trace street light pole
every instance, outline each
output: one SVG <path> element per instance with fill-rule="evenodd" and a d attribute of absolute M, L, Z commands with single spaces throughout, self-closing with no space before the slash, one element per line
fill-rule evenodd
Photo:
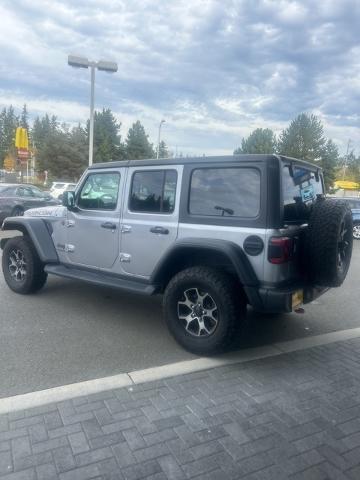
<path fill-rule="evenodd" d="M 158 137 L 157 154 L 157 159 L 159 159 L 160 142 L 161 128 L 162 124 L 166 122 L 165 121 L 163 118 L 160 122 L 159 127 L 158 133 Z"/>
<path fill-rule="evenodd" d="M 91 66 L 91 85 L 90 108 L 90 114 L 89 137 L 89 165 L 90 167 L 93 163 L 93 156 L 94 134 L 94 99 L 95 77 L 95 65 L 94 62 Z"/>
<path fill-rule="evenodd" d="M 84 57 L 80 57 L 69 55 L 68 58 L 68 64 L 73 67 L 80 68 L 90 68 L 91 72 L 91 84 L 90 107 L 90 114 L 89 137 L 89 166 L 93 165 L 93 155 L 94 133 L 94 109 L 95 87 L 95 69 L 96 69 L 110 73 L 116 72 L 118 68 L 117 64 L 113 62 L 100 60 L 96 62 L 90 61 Z"/>

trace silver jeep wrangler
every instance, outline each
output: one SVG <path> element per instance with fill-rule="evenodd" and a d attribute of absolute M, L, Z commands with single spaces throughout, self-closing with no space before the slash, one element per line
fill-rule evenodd
<path fill-rule="evenodd" d="M 272 155 L 241 155 L 236 156 L 127 161 L 96 164 L 87 169 L 73 192 L 65 192 L 62 206 L 28 210 L 23 217 L 6 218 L 2 230 L 19 230 L 24 235 L 1 240 L 3 273 L 8 286 L 17 293 L 26 294 L 35 292 L 44 287 L 48 273 L 148 295 L 163 293 L 164 315 L 168 326 L 175 339 L 188 350 L 198 354 L 214 353 L 229 345 L 246 314 L 247 304 L 262 312 L 290 312 L 304 303 L 308 303 L 331 287 L 340 286 L 346 277 L 352 254 L 352 213 L 345 202 L 325 198 L 322 172 L 318 166 L 296 159 Z"/>

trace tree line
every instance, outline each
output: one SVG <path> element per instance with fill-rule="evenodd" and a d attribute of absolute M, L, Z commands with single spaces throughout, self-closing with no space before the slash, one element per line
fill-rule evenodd
<path fill-rule="evenodd" d="M 266 129 L 260 128 L 256 129 L 247 137 L 242 139 L 241 146 L 234 151 L 234 154 L 249 153 L 251 154 L 262 153 L 268 154 L 275 153 L 305 160 L 317 164 L 323 169 L 326 188 L 329 192 L 336 179 L 344 179 L 360 183 L 360 156 L 356 157 L 353 151 L 349 152 L 346 157 L 341 157 L 339 153 L 338 148 L 332 140 L 325 137 L 322 122 L 315 115 L 311 114 L 302 113 L 292 120 L 289 126 L 280 133 L 278 138 L 271 129 Z"/>
<path fill-rule="evenodd" d="M 36 117 L 31 126 L 29 120 L 29 114 L 25 104 L 19 116 L 11 105 L 0 112 L 0 169 L 8 155 L 16 157 L 14 142 L 16 128 L 20 126 L 28 130 L 30 138 L 30 145 L 36 157 L 36 169 L 39 173 L 47 170 L 51 178 L 76 181 L 88 165 L 89 120 L 85 126 L 79 124 L 71 128 L 66 123 L 60 123 L 56 116 L 45 115 Z M 241 146 L 235 150 L 233 154 L 248 153 L 272 154 L 276 153 L 302 159 L 319 164 L 323 169 L 326 186 L 329 191 L 335 179 L 342 179 L 344 175 L 346 180 L 360 182 L 360 156 L 356 157 L 353 151 L 349 152 L 346 158 L 340 156 L 337 146 L 332 140 L 325 137 L 322 123 L 315 115 L 303 113 L 292 120 L 287 128 L 277 137 L 271 129 L 257 128 L 248 137 L 241 139 Z M 94 118 L 94 163 L 114 160 L 156 158 L 156 149 L 150 141 L 143 125 L 138 119 L 129 129 L 125 138 L 121 136 L 121 125 L 110 109 L 103 108 L 101 112 L 96 110 Z M 165 158 L 171 156 L 166 143 L 161 141 L 159 151 L 159 158 Z"/>
<path fill-rule="evenodd" d="M 58 121 L 57 117 L 46 114 L 41 117 L 36 117 L 31 127 L 29 123 L 29 115 L 25 104 L 20 116 L 17 116 L 13 107 L 4 108 L 0 114 L 0 168 L 2 168 L 6 157 L 10 155 L 16 156 L 14 140 L 16 130 L 18 126 L 28 129 L 30 140 L 30 147 L 34 153 L 36 160 L 36 171 L 41 172 L 48 171 L 50 177 L 59 179 L 76 181 L 88 165 L 89 139 L 89 120 L 85 127 L 79 124 L 71 128 L 66 124 Z M 121 125 L 110 110 L 105 108 L 101 111 L 96 111 L 94 117 L 94 163 L 114 160 L 156 158 L 157 153 L 146 132 L 144 127 L 139 120 L 134 122 L 123 141 L 120 133 Z M 165 158 L 169 156 L 169 151 L 165 142 L 161 140 L 159 148 L 159 158 Z"/>

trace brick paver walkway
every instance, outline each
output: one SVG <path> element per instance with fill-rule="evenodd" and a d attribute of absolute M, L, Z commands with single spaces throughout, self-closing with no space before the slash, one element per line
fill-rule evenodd
<path fill-rule="evenodd" d="M 135 386 L 0 416 L 0 478 L 10 480 L 150 479 L 154 480 L 201 479 L 307 479 L 360 479 L 360 338 L 298 352 Z"/>

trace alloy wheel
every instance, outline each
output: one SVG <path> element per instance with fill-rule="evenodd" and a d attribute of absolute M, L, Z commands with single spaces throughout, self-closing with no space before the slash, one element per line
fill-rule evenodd
<path fill-rule="evenodd" d="M 198 337 L 204 337 L 212 335 L 218 326 L 218 308 L 212 296 L 207 292 L 194 287 L 184 291 L 180 301 L 178 301 L 177 307 L 178 317 L 187 332 L 193 336 Z"/>
<path fill-rule="evenodd" d="M 357 224 L 353 226 L 353 237 L 358 240 L 360 240 L 360 224 Z"/>
<path fill-rule="evenodd" d="M 13 279 L 18 282 L 22 282 L 25 280 L 27 273 L 27 269 L 26 271 L 27 266 L 25 257 L 23 251 L 19 249 L 15 249 L 10 252 L 9 257 L 8 266 L 10 274 Z"/>

